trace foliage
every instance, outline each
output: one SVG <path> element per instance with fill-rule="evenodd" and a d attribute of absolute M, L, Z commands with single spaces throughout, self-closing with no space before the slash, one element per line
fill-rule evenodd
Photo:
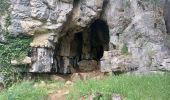
<path fill-rule="evenodd" d="M 124 44 L 121 50 L 121 53 L 125 55 L 128 55 L 129 54 L 127 45 L 125 44 Z"/>
<path fill-rule="evenodd" d="M 17 72 L 17 70 L 12 66 L 10 62 L 15 59 L 18 58 L 18 61 L 22 60 L 26 55 L 27 57 L 28 52 L 32 51 L 31 50 L 31 48 L 29 47 L 31 40 L 31 38 L 29 37 L 13 37 L 8 33 L 3 33 L 6 34 L 7 42 L 6 44 L 0 44 L 0 70 L 1 76 L 2 74 L 5 78 L 5 83 L 4 83 L 6 87 L 15 81 L 16 81 L 19 76 L 19 72 Z"/>
<path fill-rule="evenodd" d="M 133 75 L 128 75 L 112 76 L 108 78 L 106 78 L 102 80 L 96 80 L 80 81 L 76 82 L 70 92 L 71 94 L 68 95 L 68 100 L 76 100 L 81 97 L 84 96 L 85 98 L 89 96 L 91 94 L 100 93 L 104 95 L 99 99 L 102 100 L 111 100 L 111 96 L 113 93 L 117 93 L 122 95 L 123 96 L 125 100 L 169 100 L 170 96 L 170 79 L 170 74 L 168 73 L 165 74 L 153 74 L 141 76 Z"/>
<path fill-rule="evenodd" d="M 6 11 L 7 13 L 7 11 L 9 7 L 9 0 L 0 0 L 0 14 L 4 14 Z"/>
<path fill-rule="evenodd" d="M 11 36 L 9 32 L 8 31 L 8 27 L 9 27 L 11 23 L 11 18 L 9 10 L 8 12 L 9 4 L 9 0 L 0 0 L 0 14 L 7 14 L 7 15 L 5 19 L 5 28 L 0 34 L 4 34 L 6 39 L 7 39 L 7 43 L 3 44 L 0 44 L 0 75 L 4 77 L 4 83 L 5 87 L 7 87 L 11 85 L 13 83 L 17 81 L 18 81 L 20 75 L 17 69 L 14 68 L 11 64 L 11 60 L 17 60 L 18 62 L 22 60 L 26 57 L 31 50 L 30 46 L 30 42 L 33 40 L 29 37 L 24 36 L 16 37 Z"/>
<path fill-rule="evenodd" d="M 9 90 L 6 90 L 0 93 L 0 100 L 46 100 L 47 94 L 56 91 L 56 89 L 63 87 L 64 85 L 63 83 L 54 81 L 46 80 L 45 82 L 43 81 L 36 82 L 30 81 L 24 81 L 20 83 L 15 83 L 17 84 L 11 85 L 13 86 L 7 89 Z"/>
<path fill-rule="evenodd" d="M 5 19 L 5 23 L 6 31 L 7 29 L 11 24 L 11 17 L 9 11 Z"/>

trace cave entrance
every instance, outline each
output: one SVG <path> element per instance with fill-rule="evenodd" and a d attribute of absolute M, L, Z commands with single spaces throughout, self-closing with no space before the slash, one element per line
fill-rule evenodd
<path fill-rule="evenodd" d="M 92 58 L 98 61 L 103 57 L 103 55 L 104 51 L 108 51 L 109 47 L 110 36 L 109 35 L 109 28 L 106 22 L 102 20 L 98 19 L 99 20 L 96 20 L 91 24 L 90 29 L 90 34 L 91 40 L 90 38 L 91 44 L 91 54 Z"/>
<path fill-rule="evenodd" d="M 82 69 L 87 68 L 86 70 L 89 68 L 87 67 L 88 65 L 90 70 L 92 66 L 97 66 L 98 63 L 103 56 L 105 50 L 106 52 L 109 48 L 109 43 L 110 39 L 109 34 L 109 28 L 106 22 L 102 20 L 98 19 L 99 20 L 95 20 L 88 28 L 84 29 L 84 31 L 72 34 L 68 34 L 60 38 L 59 41 L 56 46 L 54 57 L 56 60 L 57 72 L 61 74 L 69 73 L 73 73 L 72 69 Z"/>

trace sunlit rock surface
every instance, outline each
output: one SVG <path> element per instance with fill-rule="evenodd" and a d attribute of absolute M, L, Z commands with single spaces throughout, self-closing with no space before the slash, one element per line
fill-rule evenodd
<path fill-rule="evenodd" d="M 22 35 L 20 34 L 30 35 L 34 38 L 30 46 L 32 47 L 31 64 L 30 72 L 51 72 L 63 74 L 73 73 L 75 70 L 78 71 L 82 69 L 86 69 L 90 66 L 92 66 L 91 62 L 95 62 L 93 68 L 89 69 L 90 70 L 98 66 L 102 72 L 119 71 L 125 72 L 129 71 L 162 70 L 170 70 L 169 57 L 169 45 L 168 41 L 169 33 L 168 35 L 169 25 L 169 5 L 168 7 L 169 0 L 163 0 L 159 1 L 147 0 L 149 1 L 143 0 L 11 0 L 11 20 L 12 24 L 9 28 L 10 32 L 15 36 Z M 75 69 L 74 71 L 71 69 Z"/>

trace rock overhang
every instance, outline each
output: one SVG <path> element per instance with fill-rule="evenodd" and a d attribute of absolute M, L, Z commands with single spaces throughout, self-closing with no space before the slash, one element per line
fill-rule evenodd
<path fill-rule="evenodd" d="M 84 56 L 85 59 L 90 59 L 90 50 L 88 50 L 91 46 L 90 40 L 91 41 L 89 33 L 90 29 L 90 25 L 94 23 L 98 19 L 103 21 L 108 25 L 109 33 L 109 52 L 116 48 L 120 52 L 122 48 L 126 45 L 129 53 L 132 54 L 129 58 L 130 59 L 132 58 L 131 64 L 127 65 L 126 60 L 129 62 L 126 57 L 122 56 L 120 58 L 124 62 L 123 65 L 129 66 L 132 64 L 132 66 L 136 66 L 138 62 L 138 67 L 150 67 L 157 66 L 158 70 L 160 66 L 168 64 L 164 60 L 166 61 L 168 53 L 168 50 L 165 44 L 166 30 L 163 14 L 161 13 L 162 9 L 162 4 L 155 5 L 149 2 L 144 1 L 140 0 L 131 0 L 124 2 L 124 0 L 23 0 L 12 0 L 12 6 L 11 4 L 12 11 L 11 15 L 12 19 L 12 24 L 10 28 L 11 32 L 16 35 L 25 33 L 26 34 L 33 35 L 34 38 L 31 44 L 32 48 L 34 49 L 33 52 L 32 61 L 35 64 L 32 64 L 34 69 L 38 66 L 43 70 L 42 66 L 46 66 L 48 70 L 55 69 L 57 72 L 58 67 L 52 68 L 58 64 L 62 67 L 64 65 L 60 62 L 65 62 L 66 65 L 69 66 L 69 59 L 75 60 L 76 64 L 74 63 L 75 67 L 82 57 L 70 57 L 70 50 L 68 49 L 73 46 L 69 44 L 76 42 L 74 46 L 73 47 L 77 45 L 77 42 L 82 43 L 83 41 L 82 47 L 77 46 L 77 48 L 81 48 L 84 53 L 80 56 Z M 115 68 L 114 56 L 109 59 L 105 58 L 102 58 L 103 61 L 102 64 L 109 63 L 108 65 L 110 69 Z M 82 39 L 78 40 L 74 40 L 75 34 L 79 34 L 78 38 L 83 37 Z M 62 73 L 67 73 L 67 68 L 58 71 Z M 59 51 L 55 48 L 57 44 L 60 44 Z M 60 60 L 59 63 L 55 62 L 53 58 Z M 48 65 L 42 65 L 46 62 L 50 62 Z M 62 52 L 59 54 L 56 52 Z M 107 59 L 106 63 L 104 59 Z M 45 71 L 39 71 L 42 72 L 47 72 Z M 75 53 L 76 54 L 80 55 L 81 54 Z"/>

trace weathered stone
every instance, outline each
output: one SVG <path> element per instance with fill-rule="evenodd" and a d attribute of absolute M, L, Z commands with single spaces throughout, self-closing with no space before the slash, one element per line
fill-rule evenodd
<path fill-rule="evenodd" d="M 30 72 L 57 72 L 57 67 L 56 69 L 55 63 L 53 57 L 53 53 L 52 49 L 48 48 L 33 48 L 32 63 L 32 69 L 31 67 Z"/>
<path fill-rule="evenodd" d="M 3 28 L 0 22 L 0 43 L 6 43 L 7 41 L 4 35 L 3 36 L 4 32 L 3 34 Z M 1 22 L 1 17 L 0 20 Z"/>
<path fill-rule="evenodd" d="M 168 0 L 163 0 L 165 1 L 164 4 L 164 15 L 166 26 L 167 32 L 169 35 L 170 31 L 170 20 L 169 19 L 170 15 L 169 10 L 170 10 L 170 6 L 168 5 L 170 5 L 170 1 Z"/>
<path fill-rule="evenodd" d="M 0 91 L 2 91 L 5 87 L 5 76 L 4 75 L 0 75 Z"/>
<path fill-rule="evenodd" d="M 168 39 L 167 32 L 169 32 L 169 12 L 169 0 L 162 0 L 156 3 L 157 0 L 152 2 L 144 0 L 74 0 L 11 0 L 11 25 L 9 29 L 11 33 L 16 35 L 21 34 L 33 35 L 33 42 L 29 45 L 31 45 L 33 49 L 32 59 L 32 67 L 31 72 L 57 72 L 62 74 L 66 74 L 74 72 L 77 72 L 71 69 L 74 68 L 78 68 L 82 71 L 91 71 L 96 70 L 99 65 L 95 60 L 100 61 L 100 64 L 102 72 L 116 71 L 120 71 L 124 72 L 138 70 L 169 70 L 170 66 L 168 61 L 169 57 Z M 121 52 L 123 48 L 126 48 L 126 51 Z M 128 55 L 124 55 L 123 52 L 129 53 Z"/>
<path fill-rule="evenodd" d="M 90 59 L 90 53 L 91 49 L 90 44 L 90 36 L 89 31 L 85 30 L 87 31 L 84 31 L 83 36 L 83 41 L 82 54 L 82 59 Z"/>
<path fill-rule="evenodd" d="M 78 61 L 79 69 L 80 71 L 85 72 L 94 71 L 99 69 L 99 63 L 97 61 L 93 60 L 83 60 L 79 62 Z"/>
<path fill-rule="evenodd" d="M 121 51 L 115 50 L 111 50 L 113 51 L 105 51 L 103 57 L 100 62 L 100 68 L 101 72 L 124 72 L 133 71 L 137 70 L 138 66 L 134 63 L 136 61 L 130 58 L 132 57 L 129 55 L 123 55 L 119 52 Z"/>
<path fill-rule="evenodd" d="M 113 93 L 112 96 L 112 100 L 123 100 L 122 96 L 119 94 L 117 94 Z"/>
<path fill-rule="evenodd" d="M 6 43 L 7 41 L 4 35 L 2 34 L 0 34 L 0 43 Z"/>
<path fill-rule="evenodd" d="M 76 82 L 74 81 L 81 80 L 81 78 L 79 74 L 80 73 L 73 73 L 71 76 L 71 81 Z"/>
<path fill-rule="evenodd" d="M 100 100 L 100 99 L 103 95 L 104 94 L 98 92 L 94 94 L 91 94 L 88 98 L 88 100 Z"/>
<path fill-rule="evenodd" d="M 26 56 L 25 58 L 18 60 L 20 61 L 15 60 L 11 60 L 11 64 L 14 65 L 31 65 L 32 61 L 31 63 L 31 58 Z"/>
<path fill-rule="evenodd" d="M 170 71 L 170 59 L 164 59 L 161 66 L 157 68 L 160 70 L 165 71 Z"/>
<path fill-rule="evenodd" d="M 74 83 L 70 81 L 66 81 L 65 85 L 68 86 L 72 86 L 73 84 Z"/>
<path fill-rule="evenodd" d="M 16 60 L 12 60 L 11 63 L 13 65 L 18 65 L 18 62 Z"/>
<path fill-rule="evenodd" d="M 32 62 L 31 63 L 31 58 L 29 57 L 25 57 L 22 62 L 24 64 L 31 64 Z"/>
<path fill-rule="evenodd" d="M 64 77 L 63 77 L 56 75 L 52 75 L 51 74 L 50 79 L 55 81 L 66 82 L 66 78 Z"/>
<path fill-rule="evenodd" d="M 86 80 L 93 79 L 97 80 L 105 78 L 104 77 L 104 73 L 103 73 L 99 71 L 93 71 L 89 72 L 77 72 L 72 74 L 71 77 L 71 81 L 76 82 L 74 81 L 81 80 Z"/>
<path fill-rule="evenodd" d="M 68 57 L 64 57 L 61 56 L 57 57 L 58 69 L 58 73 L 63 74 L 70 74 L 71 73 L 71 69 L 70 66 L 71 68 L 70 63 L 70 59 Z"/>

